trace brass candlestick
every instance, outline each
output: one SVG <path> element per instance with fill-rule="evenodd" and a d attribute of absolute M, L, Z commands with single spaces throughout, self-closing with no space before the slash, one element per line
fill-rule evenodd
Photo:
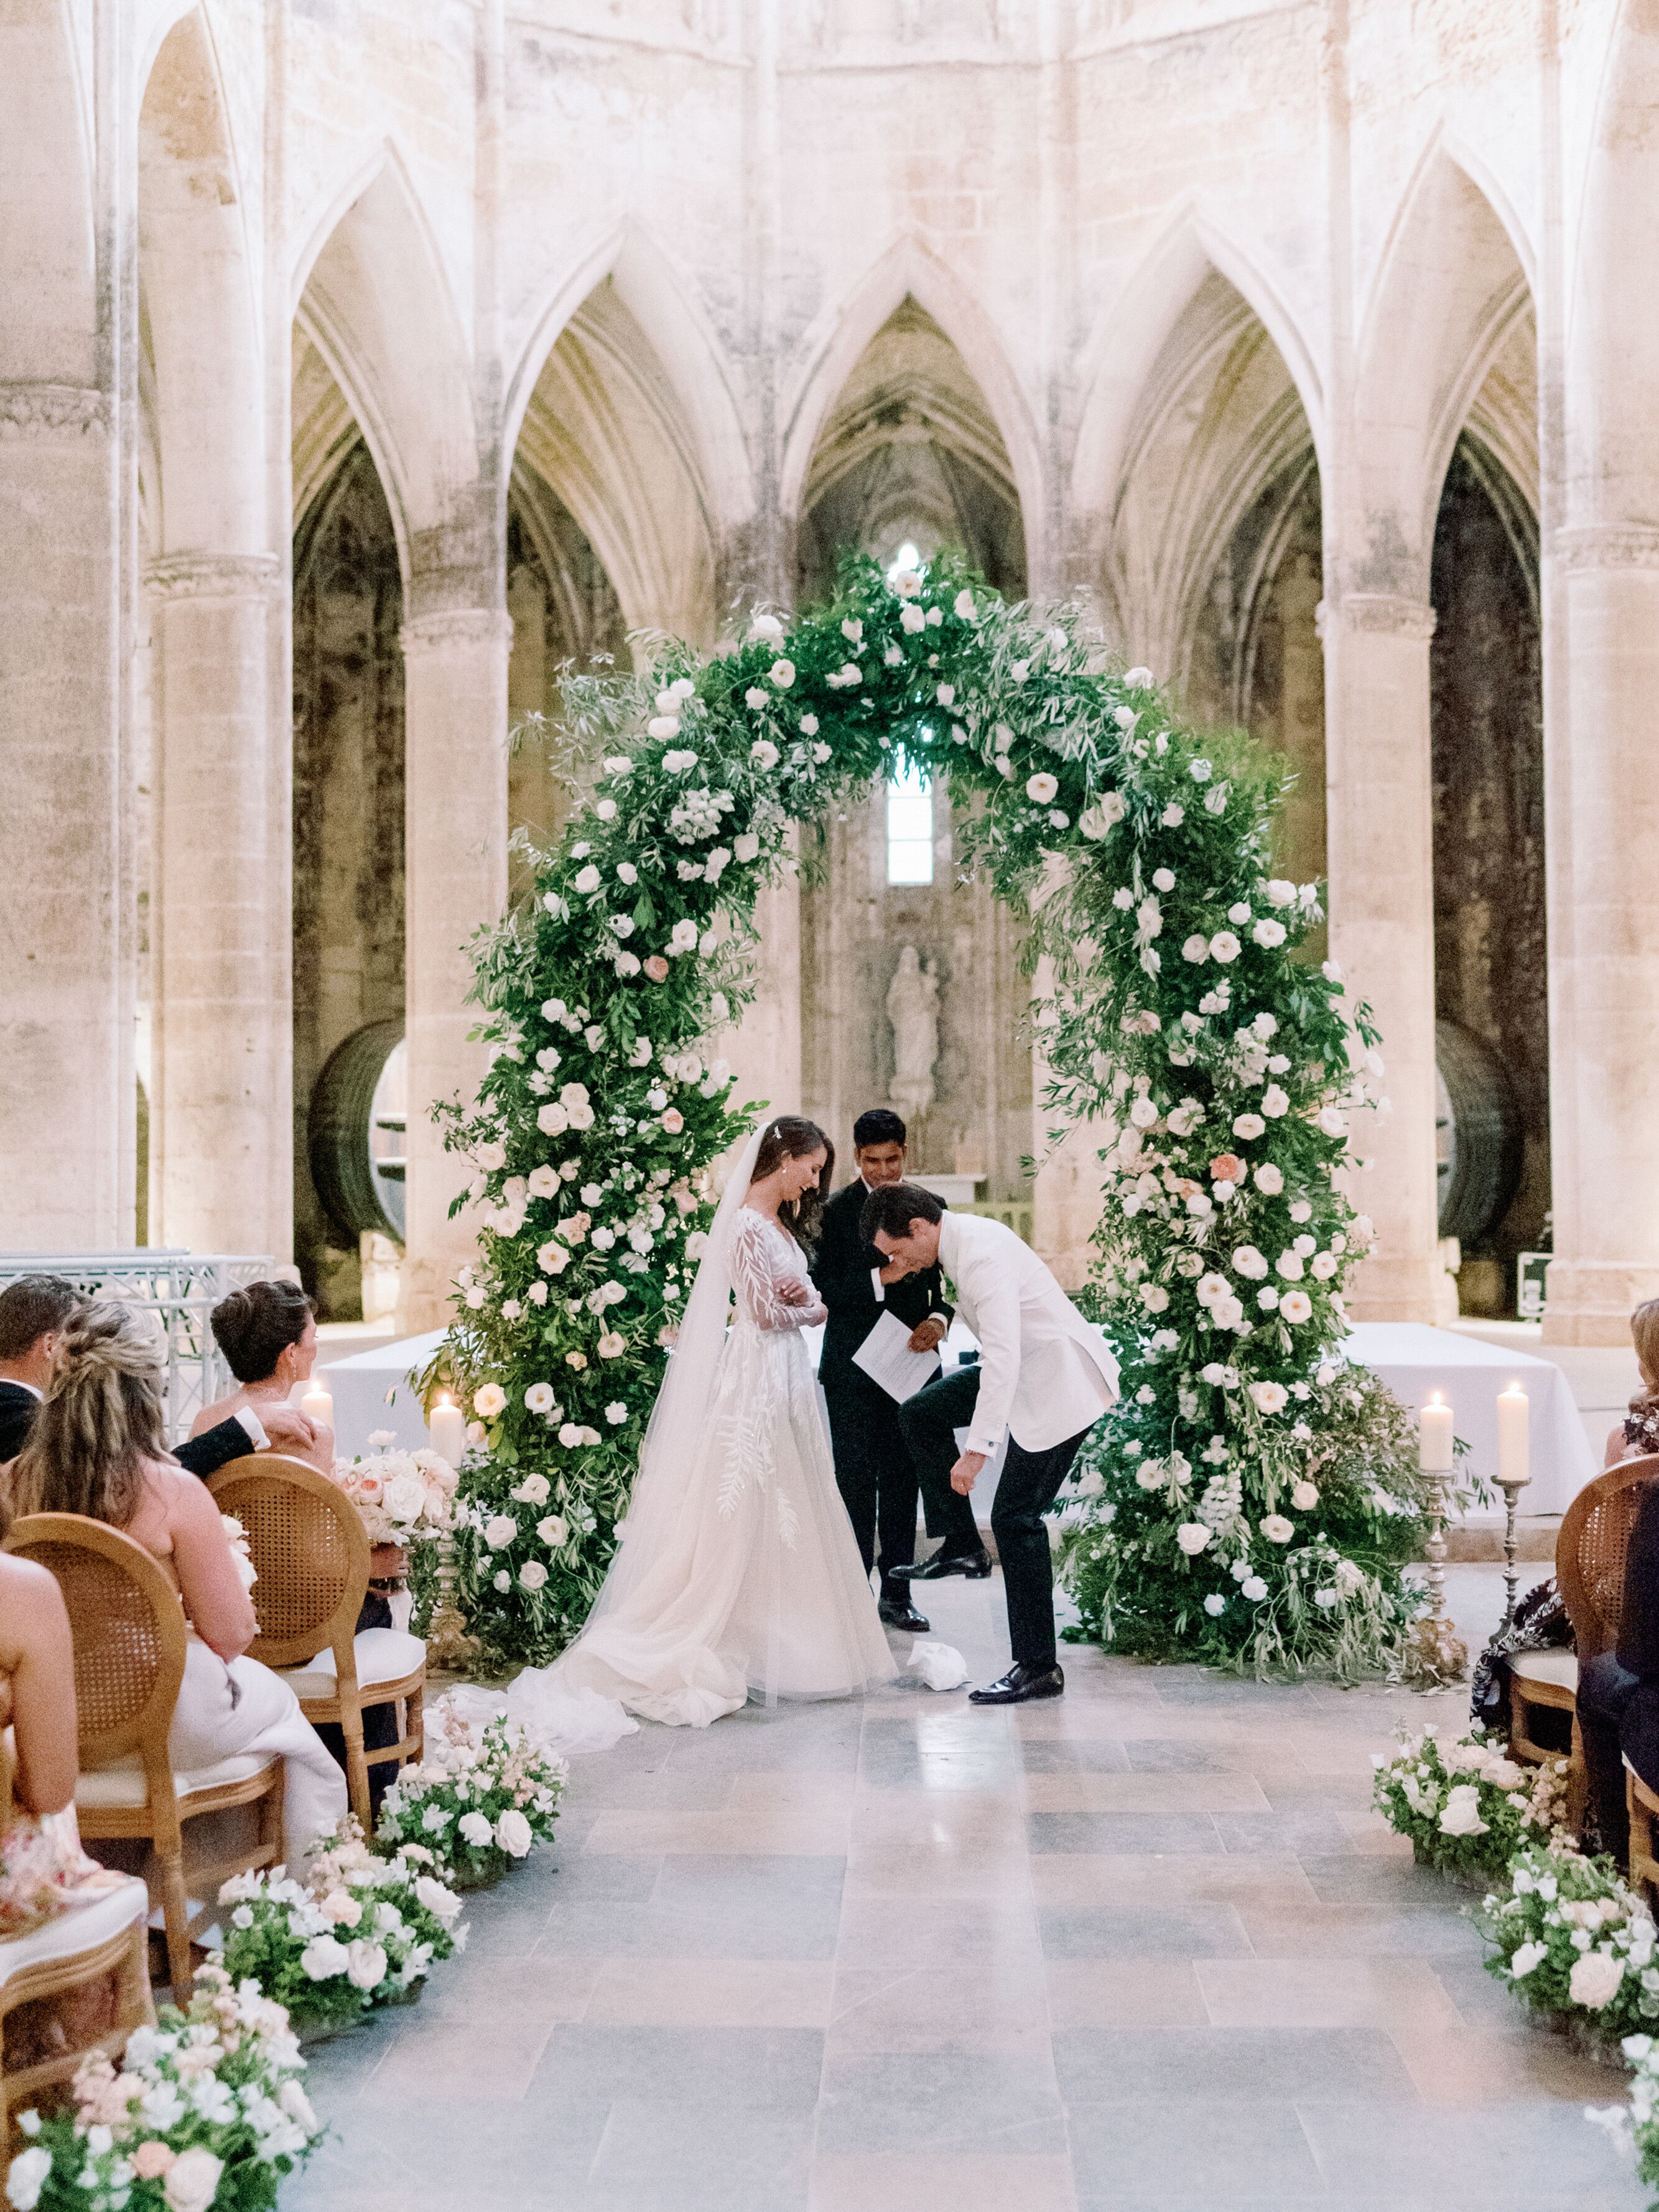
<path fill-rule="evenodd" d="M 1504 1578 L 1506 1595 L 1504 1624 L 1507 1627 L 1513 1620 L 1516 1608 L 1518 1581 L 1516 1521 L 1519 1492 L 1530 1485 L 1530 1474 L 1505 1475 L 1500 1472 L 1496 1479 L 1505 1495 Z"/>
<path fill-rule="evenodd" d="M 1466 1678 L 1469 1655 L 1446 1613 L 1444 1592 L 1445 1525 L 1452 1474 L 1448 1471 L 1433 1473 L 1433 1505 L 1425 1549 L 1428 1564 L 1429 1612 L 1409 1629 L 1406 1640 L 1405 1678 L 1418 1687 L 1431 1688 L 1448 1686 Z"/>
<path fill-rule="evenodd" d="M 482 1650 L 478 1640 L 467 1633 L 465 1619 L 456 1601 L 456 1567 L 453 1538 L 447 1530 L 438 1538 L 437 1599 L 429 1626 L 427 1645 L 428 1665 L 448 1672 L 463 1672 L 475 1663 Z"/>

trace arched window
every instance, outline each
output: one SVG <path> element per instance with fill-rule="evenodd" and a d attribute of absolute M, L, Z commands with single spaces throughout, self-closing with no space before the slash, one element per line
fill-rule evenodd
<path fill-rule="evenodd" d="M 886 787 L 887 816 L 887 880 L 890 885 L 927 885 L 933 881 L 934 855 L 931 779 L 919 767 L 911 764 L 890 772 Z"/>

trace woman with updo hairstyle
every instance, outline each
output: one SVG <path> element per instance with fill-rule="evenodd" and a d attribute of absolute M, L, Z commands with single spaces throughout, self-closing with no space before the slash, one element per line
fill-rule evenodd
<path fill-rule="evenodd" d="M 256 1619 L 216 1506 L 203 1483 L 176 1464 L 167 1449 L 163 1405 L 163 1348 L 152 1321 L 125 1305 L 106 1301 L 86 1306 L 67 1327 L 56 1374 L 10 1474 L 9 1504 L 15 1516 L 63 1512 L 102 1522 L 131 1537 L 157 1560 L 177 1589 L 190 1632 L 185 1674 L 168 1742 L 174 1772 L 197 1772 L 240 1753 L 281 1753 L 286 1765 L 285 1847 L 289 1865 L 298 1865 L 318 1837 L 332 1829 L 347 1808 L 346 1783 L 286 1682 L 245 1654 L 256 1632 Z"/>
<path fill-rule="evenodd" d="M 833 1142 L 816 1123 L 803 1116 L 784 1115 L 776 1118 L 764 1127 L 750 1179 L 751 1192 L 757 1186 L 766 1190 L 778 1178 L 786 1188 L 777 1199 L 773 1217 L 808 1255 L 815 1251 L 823 1205 L 834 1176 L 836 1155 Z"/>
<path fill-rule="evenodd" d="M 255 1282 L 232 1291 L 212 1310 L 210 1322 L 215 1339 L 240 1387 L 234 1392 L 202 1410 L 192 1423 L 192 1437 L 235 1415 L 246 1406 L 258 1414 L 264 1406 L 289 1403 L 295 1384 L 310 1379 L 314 1364 L 317 1340 L 313 1302 L 299 1285 L 278 1279 Z M 325 1474 L 331 1474 L 335 1453 L 334 1432 L 320 1427 L 309 1450 L 292 1453 Z"/>

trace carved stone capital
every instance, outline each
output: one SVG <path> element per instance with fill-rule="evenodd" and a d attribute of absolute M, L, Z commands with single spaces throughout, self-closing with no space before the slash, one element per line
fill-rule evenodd
<path fill-rule="evenodd" d="M 188 553 L 161 556 L 145 564 L 143 583 L 152 598 L 165 601 L 214 601 L 270 600 L 277 597 L 286 586 L 283 562 L 276 555 Z"/>
<path fill-rule="evenodd" d="M 412 618 L 401 627 L 400 640 L 405 659 L 428 654 L 495 647 L 505 651 L 510 648 L 513 635 L 512 619 L 501 609 L 451 609 L 429 611 Z"/>
<path fill-rule="evenodd" d="M 1606 525 L 1565 527 L 1554 531 L 1549 542 L 1552 558 L 1560 569 L 1569 574 L 1597 570 L 1659 570 L 1659 529 L 1641 526 Z"/>
<path fill-rule="evenodd" d="M 59 440 L 108 434 L 112 418 L 107 396 L 99 391 L 43 382 L 0 382 L 0 441 L 21 440 Z"/>
<path fill-rule="evenodd" d="M 1316 627 L 1322 640 L 1329 634 L 1333 622 L 1349 633 L 1389 635 L 1425 641 L 1432 637 L 1436 625 L 1436 611 L 1430 604 L 1394 593 L 1349 593 L 1337 600 L 1322 599 L 1316 611 Z"/>

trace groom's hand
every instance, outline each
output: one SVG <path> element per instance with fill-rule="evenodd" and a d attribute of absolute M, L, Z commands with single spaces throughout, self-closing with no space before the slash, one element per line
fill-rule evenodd
<path fill-rule="evenodd" d="M 937 1349 L 948 1332 L 949 1323 L 942 1315 L 933 1315 L 926 1317 L 915 1328 L 909 1337 L 908 1348 L 914 1353 L 924 1353 Z"/>
<path fill-rule="evenodd" d="M 957 1493 L 966 1496 L 973 1491 L 978 1475 L 986 1463 L 986 1455 L 969 1451 L 963 1454 L 953 1465 L 951 1473 L 951 1487 Z"/>

